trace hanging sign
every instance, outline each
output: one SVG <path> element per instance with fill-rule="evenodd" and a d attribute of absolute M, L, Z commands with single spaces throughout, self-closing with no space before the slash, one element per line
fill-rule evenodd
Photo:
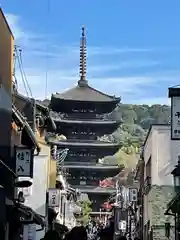
<path fill-rule="evenodd" d="M 179 97 L 176 96 L 171 98 L 171 139 L 174 140 L 180 140 L 180 97 Z"/>
<path fill-rule="evenodd" d="M 49 189 L 48 192 L 49 197 L 48 198 L 48 206 L 51 207 L 59 207 L 60 203 L 60 190 L 58 189 Z"/>
<path fill-rule="evenodd" d="M 123 232 L 126 231 L 127 227 L 126 221 L 125 220 L 121 220 L 119 223 L 119 229 L 123 231 Z"/>
<path fill-rule="evenodd" d="M 26 224 L 28 225 L 24 225 L 24 228 L 23 231 L 24 229 L 23 234 L 23 240 L 36 240 L 36 224 Z"/>
<path fill-rule="evenodd" d="M 30 149 L 22 147 L 15 147 L 15 152 L 16 170 L 16 175 L 19 177 L 33 177 L 33 158 L 32 149 Z"/>

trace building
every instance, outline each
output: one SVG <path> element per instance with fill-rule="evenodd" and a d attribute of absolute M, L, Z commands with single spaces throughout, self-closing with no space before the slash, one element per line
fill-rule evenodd
<path fill-rule="evenodd" d="M 7 165 L 11 168 L 13 168 L 13 165 L 11 155 L 11 120 L 12 114 L 11 109 L 12 105 L 11 96 L 12 83 L 13 61 L 13 52 L 14 38 L 10 28 L 7 22 L 4 13 L 0 7 L 0 36 L 1 34 L 0 43 L 0 92 L 1 96 L 0 103 L 0 117 L 1 121 L 0 130 L 1 134 L 0 143 L 0 156 Z M 1 168 L 0 175 L 0 184 L 4 186 L 5 183 L 7 190 L 8 188 L 8 194 L 11 199 L 13 192 L 12 184 L 12 180 L 10 176 L 11 180 L 7 181 L 7 177 L 10 173 L 6 170 L 8 169 Z M 6 172 L 5 174 L 2 172 Z"/>
<path fill-rule="evenodd" d="M 48 146 L 45 140 L 46 129 L 49 124 L 51 128 L 55 128 L 55 124 L 50 117 L 48 108 L 42 105 L 38 102 L 28 97 L 22 95 L 17 91 L 13 91 L 13 101 L 14 105 L 19 113 L 21 113 L 23 119 L 26 119 L 27 123 L 29 126 L 31 132 L 34 136 L 34 141 L 36 141 L 38 147 L 35 152 L 36 153 L 33 160 L 33 178 L 28 180 L 32 181 L 32 186 L 23 189 L 19 188 L 18 190 L 23 192 L 25 199 L 24 204 L 29 207 L 33 209 L 36 213 L 40 215 L 45 219 L 48 214 L 47 209 L 48 209 L 47 194 L 49 188 L 56 188 L 56 162 L 51 157 L 51 151 L 50 146 Z M 42 230 L 36 233 L 36 237 L 39 239 L 43 237 L 46 229 L 42 227 Z M 28 136 L 24 135 L 24 140 L 27 145 L 27 137 Z M 28 179 L 26 178 L 20 178 L 23 179 Z"/>
<path fill-rule="evenodd" d="M 0 9 L 0 33 L 1 37 L 0 42 L 0 96 L 1 94 L 0 103 L 0 110 L 1 124 L 0 129 L 1 133 L 0 142 L 0 162 L 1 166 L 0 171 L 0 191 L 1 210 L 0 233 L 2 239 L 14 239 L 19 236 L 21 224 L 20 217 L 28 217 L 25 211 L 23 210 L 30 211 L 34 221 L 37 216 L 40 226 L 42 221 L 32 210 L 23 205 L 22 206 L 16 193 L 16 189 L 19 183 L 17 176 L 16 165 L 16 157 L 17 150 L 22 149 L 22 146 L 27 149 L 31 151 L 32 154 L 36 149 L 38 151 L 39 148 L 34 136 L 29 125 L 22 115 L 14 105 L 12 100 L 13 72 L 13 62 L 14 42 L 14 38 L 10 28 L 3 13 L 2 9 Z M 31 157 L 31 162 L 32 160 L 32 156 Z"/>
<path fill-rule="evenodd" d="M 92 202 L 92 211 L 99 214 L 100 209 L 105 199 L 107 199 L 110 194 L 114 192 L 114 188 L 102 189 L 104 188 L 99 187 L 99 182 L 105 178 L 116 175 L 120 171 L 117 165 L 112 166 L 99 164 L 99 160 L 106 156 L 115 154 L 119 150 L 120 146 L 118 143 L 104 142 L 97 139 L 105 134 L 109 134 L 116 130 L 120 123 L 120 120 L 115 119 L 113 120 L 108 118 L 108 114 L 112 112 L 120 101 L 120 98 L 108 95 L 97 90 L 90 86 L 86 78 L 86 45 L 85 30 L 83 26 L 80 49 L 80 79 L 77 84 L 77 86 L 63 93 L 52 94 L 50 105 L 52 112 L 52 116 L 57 126 L 56 134 L 62 134 L 65 136 L 64 140 L 59 140 L 56 138 L 49 138 L 50 145 L 56 145 L 58 149 L 70 149 L 62 167 L 68 172 L 67 181 L 75 188 L 80 189 L 81 192 L 88 193 L 89 198 Z"/>
<path fill-rule="evenodd" d="M 151 239 L 165 239 L 165 225 L 170 224 L 171 226 L 171 232 L 170 237 L 174 240 L 174 222 L 172 216 L 168 216 L 164 215 L 166 211 L 168 202 L 171 200 L 174 194 L 174 190 L 171 172 L 176 164 L 177 158 L 174 158 L 174 155 L 177 154 L 179 146 L 178 147 L 178 142 L 174 145 L 171 140 L 170 136 L 171 134 L 170 129 L 170 125 L 152 125 L 149 131 L 143 147 L 144 174 L 143 199 L 143 211 L 144 239 L 148 239 L 148 237 Z M 175 151 L 175 147 L 177 148 Z"/>
<path fill-rule="evenodd" d="M 143 193 L 144 187 L 144 165 L 143 150 L 141 154 L 140 153 L 140 158 L 137 163 L 135 173 L 134 180 L 138 182 L 138 200 L 136 205 L 135 220 L 135 225 L 134 236 L 138 237 L 139 239 L 143 239 L 143 235 L 144 219 L 144 191 Z"/>

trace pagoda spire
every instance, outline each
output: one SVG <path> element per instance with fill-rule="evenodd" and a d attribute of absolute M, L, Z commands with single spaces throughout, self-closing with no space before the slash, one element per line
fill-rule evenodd
<path fill-rule="evenodd" d="M 82 33 L 80 41 L 80 67 L 79 71 L 80 75 L 80 81 L 79 79 L 78 84 L 81 88 L 83 86 L 87 86 L 88 84 L 87 80 L 86 79 L 86 41 L 85 30 L 85 26 L 82 26 Z"/>

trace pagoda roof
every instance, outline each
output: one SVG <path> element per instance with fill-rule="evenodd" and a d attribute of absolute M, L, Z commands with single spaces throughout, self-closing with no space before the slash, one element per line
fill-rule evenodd
<path fill-rule="evenodd" d="M 52 117 L 53 121 L 57 123 L 72 124 L 82 124 L 97 125 L 108 125 L 119 124 L 123 121 L 119 120 L 113 120 L 101 119 L 103 120 L 99 119 L 93 119 L 91 120 L 87 119 L 79 120 L 65 119 L 58 117 L 60 118 L 56 117 Z"/>
<path fill-rule="evenodd" d="M 75 165 L 67 164 L 67 166 L 65 162 L 64 164 L 64 168 L 77 169 L 81 169 L 79 168 L 85 169 L 100 170 L 100 171 L 107 170 L 115 170 L 117 171 L 118 169 L 121 170 L 121 167 L 117 165 L 113 165 L 97 164 L 93 164 L 95 165 L 85 163 L 84 165 L 77 164 Z"/>
<path fill-rule="evenodd" d="M 121 145 L 119 143 L 115 143 L 100 141 L 96 140 L 98 141 L 92 141 L 84 140 L 84 141 L 69 139 L 70 140 L 66 139 L 68 140 L 60 140 L 62 141 L 55 140 L 51 140 L 47 141 L 51 144 L 51 143 L 56 145 L 60 145 L 68 148 L 69 147 L 98 147 L 102 148 L 100 147 L 106 147 L 110 148 L 119 147 L 120 149 Z"/>
<path fill-rule="evenodd" d="M 82 86 L 80 85 L 78 85 L 62 93 L 60 93 L 52 94 L 51 102 L 53 99 L 60 99 L 74 101 L 93 102 L 114 102 L 118 103 L 120 100 L 119 96 L 117 99 L 117 97 L 106 94 L 92 87 L 87 84 L 86 84 Z"/>
<path fill-rule="evenodd" d="M 112 194 L 117 191 L 116 190 L 115 188 L 102 188 L 98 186 L 99 187 L 85 185 L 87 186 L 79 185 L 73 185 L 73 188 L 78 189 L 83 193 L 90 193 L 101 194 L 99 193 L 104 194 Z"/>

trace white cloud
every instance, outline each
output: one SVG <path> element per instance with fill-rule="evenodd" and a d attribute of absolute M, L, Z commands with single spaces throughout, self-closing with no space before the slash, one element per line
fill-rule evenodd
<path fill-rule="evenodd" d="M 79 57 L 79 45 L 77 44 L 71 46 L 57 45 L 57 42 L 52 42 L 48 46 L 48 41 L 46 40 L 46 36 L 36 35 L 21 27 L 21 19 L 13 14 L 6 14 L 8 21 L 16 40 L 17 44 L 21 46 L 23 50 L 23 58 L 24 66 L 28 81 L 35 98 L 42 99 L 45 97 L 46 76 L 47 74 L 48 96 L 53 92 L 60 92 L 70 87 L 74 86 L 78 79 Z M 159 83 L 164 81 L 169 82 L 173 79 L 171 73 L 167 74 L 163 73 L 149 74 L 133 74 L 133 70 L 141 69 L 146 67 L 150 67 L 161 64 L 160 62 L 151 60 L 143 59 L 131 60 L 131 59 L 124 61 L 121 60 L 113 62 L 111 57 L 103 55 L 117 55 L 121 56 L 121 54 L 130 53 L 147 52 L 154 51 L 154 49 L 129 48 L 127 47 L 123 48 L 88 46 L 88 56 L 91 60 L 102 55 L 102 61 L 106 58 L 110 62 L 105 64 L 94 61 L 90 61 L 94 64 L 87 66 L 88 77 L 88 81 L 95 87 L 101 90 L 117 96 L 122 95 L 122 99 L 126 101 L 150 103 L 157 100 L 161 102 L 165 101 L 165 97 L 153 98 L 139 98 L 140 94 L 143 90 L 139 88 L 143 86 L 149 86 L 155 83 Z M 19 88 L 21 92 L 25 93 L 21 75 L 18 68 L 16 72 Z M 120 73 L 123 70 L 129 70 L 129 74 L 124 75 Z M 180 75 L 178 72 L 173 77 L 175 78 Z M 133 101 L 134 100 L 131 98 L 138 99 Z"/>
<path fill-rule="evenodd" d="M 24 38 L 25 36 L 25 35 L 24 31 L 20 28 L 19 23 L 19 17 L 13 14 L 8 14 L 4 15 L 6 16 L 8 23 L 12 31 L 14 36 L 15 36 L 17 40 L 20 39 Z"/>

